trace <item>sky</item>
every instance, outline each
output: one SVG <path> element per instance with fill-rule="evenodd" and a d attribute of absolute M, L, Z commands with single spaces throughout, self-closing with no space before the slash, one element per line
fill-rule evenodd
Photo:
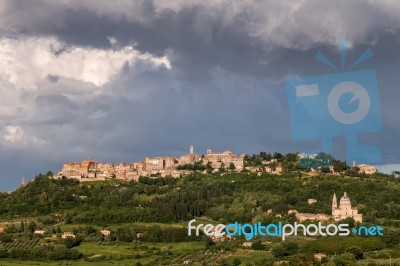
<path fill-rule="evenodd" d="M 256 153 L 260 151 L 299 152 L 320 147 L 320 139 L 300 141 L 293 140 L 286 81 L 295 77 L 305 77 L 351 71 L 341 67 L 339 41 L 345 38 L 347 51 L 346 63 L 351 64 L 369 47 L 374 55 L 352 70 L 374 69 L 376 73 L 382 128 L 373 132 L 365 132 L 358 136 L 360 142 L 376 146 L 381 154 L 381 163 L 400 163 L 399 145 L 400 125 L 399 119 L 400 79 L 400 6 L 397 0 L 340 0 L 336 1 L 306 0 L 227 1 L 223 0 L 136 0 L 101 1 L 93 0 L 39 0 L 35 1 L 1 0 L 0 8 L 0 191 L 13 190 L 20 185 L 22 176 L 30 180 L 37 174 L 49 171 L 59 172 L 64 161 L 80 161 L 90 156 L 101 162 L 129 162 L 142 160 L 147 156 L 179 155 L 187 153 L 190 145 L 194 145 L 196 153 L 202 154 L 209 148 L 219 151 L 230 149 L 238 153 Z M 334 155 L 344 160 L 346 151 L 346 136 L 334 137 Z M 334 69 L 314 59 L 319 50 L 339 68 Z"/>

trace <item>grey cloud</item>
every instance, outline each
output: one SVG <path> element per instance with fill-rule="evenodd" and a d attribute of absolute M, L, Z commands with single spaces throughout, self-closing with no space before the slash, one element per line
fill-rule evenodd
<path fill-rule="evenodd" d="M 120 45 L 135 44 L 137 49 L 159 55 L 170 49 L 174 51 L 173 64 L 182 77 L 191 78 L 206 77 L 209 69 L 216 65 L 231 71 L 269 77 L 282 76 L 290 70 L 283 60 L 291 62 L 291 68 L 296 69 L 296 63 L 306 58 L 302 51 L 315 49 L 325 45 L 333 47 L 340 37 L 345 37 L 356 46 L 360 43 L 374 44 L 385 33 L 397 34 L 399 30 L 400 10 L 396 8 L 395 1 L 375 2 L 357 0 L 353 1 L 324 2 L 311 0 L 302 2 L 280 1 L 230 3 L 226 2 L 219 5 L 203 3 L 199 4 L 182 4 L 178 11 L 167 9 L 158 10 L 159 2 L 145 1 L 122 2 L 120 10 L 113 9 L 107 12 L 106 4 L 90 1 L 83 1 L 79 8 L 74 7 L 73 1 L 63 6 L 54 2 L 42 1 L 38 3 L 9 1 L 3 13 L 8 14 L 20 14 L 29 9 L 34 11 L 23 17 L 6 15 L 10 26 L 14 31 L 32 34 L 55 35 L 69 44 L 108 48 L 112 47 L 107 38 L 111 36 L 116 38 Z"/>

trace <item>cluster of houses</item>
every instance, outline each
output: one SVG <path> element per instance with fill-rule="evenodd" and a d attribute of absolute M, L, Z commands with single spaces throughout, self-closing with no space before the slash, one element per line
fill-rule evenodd
<path fill-rule="evenodd" d="M 80 181 L 102 181 L 113 178 L 127 180 L 133 180 L 137 181 L 140 176 L 159 176 L 164 177 L 169 176 L 177 178 L 191 173 L 190 168 L 180 167 L 186 165 L 201 164 L 210 168 L 214 171 L 218 171 L 222 168 L 228 169 L 239 172 L 243 170 L 260 175 L 263 173 L 280 174 L 283 170 L 282 164 L 277 159 L 273 159 L 269 161 L 262 161 L 262 165 L 254 166 L 244 166 L 245 154 L 238 155 L 230 150 L 220 152 L 216 152 L 208 149 L 204 155 L 195 154 L 193 146 L 190 146 L 189 153 L 178 157 L 169 156 L 157 157 L 146 157 L 143 161 L 127 163 L 103 163 L 95 161 L 91 157 L 81 162 L 66 162 L 59 173 L 52 177 L 56 179 L 67 178 L 74 178 Z M 363 164 L 356 165 L 353 161 L 353 168 L 361 173 L 372 174 L 376 172 L 375 166 Z M 305 158 L 303 154 L 299 154 L 300 160 Z M 332 164 L 330 166 L 331 172 L 334 173 Z M 311 168 L 311 172 L 319 170 Z M 25 178 L 22 185 L 27 184 Z M 307 155 L 309 160 L 313 155 Z"/>
<path fill-rule="evenodd" d="M 263 165 L 255 166 L 248 166 L 244 168 L 251 173 L 257 173 L 258 176 L 261 176 L 265 171 L 265 173 L 274 174 L 278 174 L 282 173 L 283 169 L 283 167 L 281 163 L 279 163 L 277 159 L 272 159 L 268 161 L 265 160 L 261 161 L 261 164 Z"/>
<path fill-rule="evenodd" d="M 236 171 L 241 171 L 244 167 L 244 158 L 245 154 L 239 155 L 229 150 L 221 152 L 215 152 L 210 149 L 208 149 L 205 155 L 199 155 L 195 154 L 193 146 L 190 146 L 189 153 L 178 157 L 167 156 L 165 157 L 146 157 L 144 161 L 140 162 L 124 163 L 113 164 L 111 163 L 101 163 L 96 161 L 89 157 L 88 159 L 81 162 L 66 162 L 59 173 L 53 177 L 57 179 L 66 178 L 74 178 L 83 181 L 91 181 L 111 179 L 112 178 L 128 180 L 137 180 L 141 176 L 145 176 L 158 175 L 163 177 L 167 176 L 178 177 L 191 173 L 191 170 L 178 170 L 179 166 L 190 164 L 200 163 L 204 165 L 209 165 L 215 171 L 221 168 L 232 168 Z"/>
<path fill-rule="evenodd" d="M 61 233 L 61 237 L 62 239 L 71 238 L 76 238 L 76 235 L 72 232 L 66 232 L 68 231 Z M 38 229 L 33 232 L 34 235 L 41 235 L 43 236 L 49 233 L 42 229 Z M 100 231 L 101 234 L 106 237 L 110 235 L 111 233 L 111 231 L 106 229 L 104 229 Z M 0 227 L 0 233 L 4 233 L 5 232 L 5 228 L 1 226 Z M 52 234 L 52 237 L 57 237 L 57 234 Z"/>

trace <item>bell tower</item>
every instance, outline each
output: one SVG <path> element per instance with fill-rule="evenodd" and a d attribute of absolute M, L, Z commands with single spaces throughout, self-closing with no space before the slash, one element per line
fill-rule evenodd
<path fill-rule="evenodd" d="M 194 151 L 194 147 L 192 146 L 190 146 L 189 155 L 189 159 L 191 163 L 193 163 L 195 159 Z"/>
<path fill-rule="evenodd" d="M 332 201 L 332 215 L 334 215 L 334 211 L 337 206 L 337 201 L 336 194 L 334 193 Z"/>
<path fill-rule="evenodd" d="M 25 176 L 23 176 L 22 179 L 21 183 L 22 187 L 25 187 L 27 183 Z"/>

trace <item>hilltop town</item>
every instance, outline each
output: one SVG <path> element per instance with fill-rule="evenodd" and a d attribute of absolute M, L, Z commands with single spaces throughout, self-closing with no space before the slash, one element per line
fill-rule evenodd
<path fill-rule="evenodd" d="M 246 158 L 246 154 L 237 154 L 230 150 L 226 150 L 222 152 L 218 152 L 208 149 L 205 154 L 201 155 L 196 154 L 193 146 L 190 146 L 189 153 L 178 157 L 171 156 L 145 157 L 144 161 L 133 162 L 127 163 L 123 162 L 115 164 L 113 163 L 104 163 L 96 161 L 91 157 L 81 162 L 68 162 L 64 163 L 61 171 L 53 176 L 54 179 L 73 178 L 82 182 L 89 181 L 104 181 L 109 179 L 132 180 L 137 181 L 140 176 L 155 177 L 166 177 L 168 176 L 178 178 L 191 173 L 196 170 L 205 173 L 209 173 L 227 170 L 234 172 L 246 171 L 259 174 L 260 175 L 264 172 L 272 174 L 280 174 L 284 169 L 283 165 L 277 158 L 273 158 L 261 160 L 259 165 L 245 165 Z M 377 171 L 374 166 L 363 164 L 356 164 L 353 162 L 352 168 L 360 173 L 372 174 Z M 301 160 L 305 159 L 313 162 L 317 162 L 318 155 L 297 154 L 296 157 Z M 335 171 L 331 161 L 325 167 L 333 174 L 340 174 Z M 306 165 L 305 169 L 314 172 L 320 171 L 321 167 L 315 168 Z"/>
<path fill-rule="evenodd" d="M 99 181 L 113 178 L 127 180 L 133 180 L 137 181 L 140 176 L 156 176 L 167 177 L 165 176 L 179 177 L 191 173 L 193 169 L 212 172 L 222 168 L 238 171 L 243 170 L 245 154 L 238 155 L 230 150 L 219 152 L 215 152 L 210 149 L 207 150 L 205 155 L 199 155 L 195 154 L 193 146 L 190 146 L 189 153 L 178 157 L 167 156 L 163 157 L 146 157 L 144 161 L 128 163 L 120 163 L 116 164 L 108 163 L 101 163 L 94 160 L 90 157 L 82 162 L 65 162 L 62 169 L 54 178 L 58 179 L 63 178 L 74 178 L 83 181 Z M 190 166 L 194 165 L 195 169 Z"/>
<path fill-rule="evenodd" d="M 261 152 L 256 154 L 237 154 L 229 150 L 221 152 L 207 150 L 204 155 L 197 155 L 191 146 L 189 152 L 181 156 L 145 157 L 142 162 L 122 163 L 103 163 L 90 158 L 81 162 L 66 162 L 58 174 L 49 172 L 29 182 L 23 177 L 21 188 L 3 197 L 2 217 L 4 221 L 0 226 L 0 236 L 7 242 L 0 243 L 5 259 L 35 260 L 42 259 L 44 250 L 53 256 L 51 260 L 60 260 L 92 262 L 119 259 L 123 264 L 158 265 L 161 260 L 165 265 L 232 265 L 233 257 L 243 262 L 250 261 L 252 265 L 282 265 L 296 261 L 300 255 L 307 263 L 300 265 L 325 265 L 329 262 L 356 261 L 368 262 L 375 261 L 385 262 L 385 257 L 376 260 L 375 252 L 385 248 L 384 252 L 396 252 L 400 241 L 398 227 L 400 219 L 400 207 L 393 202 L 399 202 L 398 193 L 388 193 L 400 190 L 399 180 L 393 176 L 377 173 L 373 166 L 353 163 L 352 167 L 328 154 L 306 154 L 292 153 L 286 154 Z M 252 239 L 228 235 L 222 236 L 213 231 L 208 238 L 188 235 L 186 223 L 194 219 L 202 224 L 215 223 L 227 224 L 236 221 L 269 224 L 298 222 L 306 226 L 320 224 L 326 226 L 341 223 L 349 224 L 349 229 L 359 228 L 363 224 L 385 224 L 385 236 L 363 237 L 365 235 L 346 237 L 305 235 L 300 233 L 282 241 L 273 236 L 256 236 Z M 364 256 L 349 256 L 353 249 Z M 388 205 L 382 204 L 389 197 L 394 199 Z M 183 246 L 191 248 L 182 251 Z M 164 254 L 160 260 L 159 254 Z"/>

